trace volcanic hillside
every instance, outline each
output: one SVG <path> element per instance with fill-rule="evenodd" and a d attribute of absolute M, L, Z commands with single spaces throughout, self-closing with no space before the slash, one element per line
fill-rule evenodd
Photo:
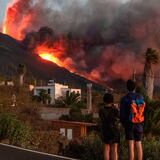
<path fill-rule="evenodd" d="M 33 54 L 26 52 L 21 43 L 7 35 L 0 33 L 0 74 L 6 77 L 11 78 L 16 76 L 17 74 L 17 68 L 18 64 L 25 64 L 27 68 L 27 77 L 32 78 L 30 77 L 40 80 L 49 81 L 47 80 L 52 79 L 56 81 L 56 82 L 68 84 L 71 86 L 76 87 L 85 88 L 87 83 L 93 83 L 95 88 L 100 89 L 102 87 L 82 77 L 77 75 L 70 72 L 66 69 L 62 67 L 57 66 L 55 63 L 45 60 L 41 58 L 36 54 Z"/>
<path fill-rule="evenodd" d="M 116 79 L 124 81 L 132 77 L 133 71 L 136 71 L 136 78 L 141 79 L 143 75 L 145 60 L 144 56 L 147 48 L 152 48 L 160 53 L 160 5 L 159 0 L 147 0 L 127 0 L 126 2 L 122 2 L 122 0 L 69 0 L 70 1 L 62 0 L 12 0 L 7 6 L 2 26 L 2 32 L 22 42 L 21 45 L 14 41 L 14 45 L 18 45 L 21 50 L 26 50 L 25 56 L 29 56 L 29 60 L 23 57 L 28 64 L 32 64 L 34 74 L 37 74 L 37 70 L 41 71 L 38 75 L 41 73 L 40 79 L 43 76 L 50 79 L 52 77 L 51 66 L 54 65 L 41 59 L 43 59 L 53 62 L 60 67 L 64 67 L 69 71 L 62 71 L 65 72 L 71 72 L 86 78 L 99 84 L 108 84 L 113 81 L 117 84 L 123 85 Z M 61 74 L 56 68 L 54 72 L 55 74 L 54 79 L 57 81 L 67 81 L 68 76 Z M 155 73 L 155 83 L 159 85 L 160 64 L 158 64 L 153 68 Z M 48 67 L 41 67 L 43 62 Z M 19 51 L 20 55 L 25 51 Z M 6 47 L 2 47 L 6 52 Z"/>

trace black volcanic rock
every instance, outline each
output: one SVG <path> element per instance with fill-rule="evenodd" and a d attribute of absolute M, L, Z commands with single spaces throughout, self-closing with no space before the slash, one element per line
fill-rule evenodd
<path fill-rule="evenodd" d="M 89 83 L 93 83 L 94 88 L 97 89 L 102 89 L 102 87 L 101 86 L 82 77 L 78 75 L 72 73 L 68 71 L 68 70 L 53 63 L 52 62 L 41 59 L 38 55 L 32 53 L 28 53 L 23 47 L 20 41 L 18 41 L 14 39 L 7 35 L 0 33 L 0 74 L 7 76 L 12 76 L 16 74 L 16 67 L 21 63 L 26 65 L 27 69 L 27 75 L 34 77 L 37 79 L 43 80 L 47 82 L 50 79 L 52 79 L 56 81 L 56 82 L 63 83 L 67 84 L 73 87 L 84 88 L 86 88 L 86 84 Z"/>

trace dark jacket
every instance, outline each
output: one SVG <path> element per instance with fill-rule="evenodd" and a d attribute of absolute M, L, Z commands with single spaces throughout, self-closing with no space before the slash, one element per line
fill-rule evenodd
<path fill-rule="evenodd" d="M 112 106 L 108 107 L 110 106 L 104 106 L 104 107 L 100 109 L 99 114 L 99 116 L 101 120 L 101 127 L 103 135 L 111 135 L 115 136 L 114 135 L 119 133 L 119 123 L 120 125 L 119 121 L 120 123 L 119 116 L 119 111 L 116 107 Z"/>

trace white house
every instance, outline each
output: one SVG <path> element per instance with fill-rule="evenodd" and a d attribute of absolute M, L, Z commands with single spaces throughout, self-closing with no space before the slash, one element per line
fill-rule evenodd
<path fill-rule="evenodd" d="M 40 94 L 41 90 L 46 90 L 46 92 L 50 95 L 51 99 L 52 100 L 48 103 L 50 104 L 54 104 L 55 103 L 55 99 L 60 98 L 58 97 L 63 97 L 65 96 L 67 91 L 71 92 L 69 93 L 73 92 L 78 93 L 81 95 L 81 89 L 73 89 L 69 88 L 69 86 L 68 85 L 64 85 L 62 84 L 56 83 L 52 80 L 50 80 L 47 86 L 38 86 L 34 87 L 34 95 L 38 95 L 37 96 Z"/>

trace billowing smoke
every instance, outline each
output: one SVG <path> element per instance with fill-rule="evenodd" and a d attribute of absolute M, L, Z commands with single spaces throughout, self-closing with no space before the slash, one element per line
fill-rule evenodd
<path fill-rule="evenodd" d="M 120 0 L 44 0 L 16 0 L 8 7 L 8 11 L 7 15 L 10 15 L 10 19 L 6 17 L 3 29 L 6 33 L 18 39 L 23 39 L 27 33 L 38 30 L 43 26 L 47 26 L 53 29 L 52 40 L 53 43 L 60 44 L 64 51 L 56 55 L 61 62 L 59 63 L 65 63 L 65 67 L 86 77 L 96 81 L 102 82 L 112 79 L 121 78 L 125 80 L 131 76 L 134 68 L 138 73 L 142 73 L 144 62 L 144 53 L 148 47 L 150 47 L 159 50 L 160 42 L 160 0 L 135 0 L 129 1 L 125 3 L 121 3 Z M 40 43 L 40 38 L 38 38 L 38 42 Z"/>

